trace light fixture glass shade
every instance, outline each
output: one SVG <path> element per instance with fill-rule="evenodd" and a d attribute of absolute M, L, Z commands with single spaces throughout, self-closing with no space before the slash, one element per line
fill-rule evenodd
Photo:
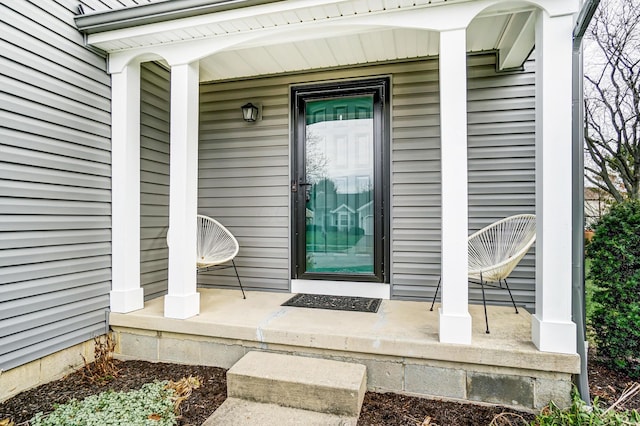
<path fill-rule="evenodd" d="M 243 119 L 248 122 L 254 122 L 257 120 L 258 114 L 258 107 L 254 105 L 251 103 L 247 103 L 241 107 L 243 116 Z"/>

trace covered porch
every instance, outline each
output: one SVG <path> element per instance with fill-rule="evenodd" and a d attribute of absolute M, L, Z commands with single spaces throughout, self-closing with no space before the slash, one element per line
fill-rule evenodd
<path fill-rule="evenodd" d="M 560 379 L 567 395 L 570 375 L 576 372 L 576 328 L 571 318 L 571 37 L 578 0 L 377 2 L 345 1 L 258 2 L 238 8 L 223 4 L 206 9 L 155 11 L 153 4 L 123 13 L 92 14 L 77 19 L 80 28 L 88 33 L 88 43 L 108 52 L 112 79 L 113 269 L 111 300 L 111 326 L 145 331 L 141 335 L 180 349 L 179 340 L 163 341 L 168 332 L 189 340 L 191 336 L 247 342 L 248 346 L 316 354 L 326 351 L 344 351 L 379 358 L 396 357 L 392 367 L 405 369 L 406 358 L 434 373 L 432 380 L 448 384 L 451 373 L 461 387 L 445 396 L 469 398 L 469 372 L 484 374 L 500 367 L 511 377 L 536 377 L 530 366 L 539 364 L 542 377 Z M 203 164 L 226 160 L 200 156 L 203 145 L 202 96 L 207 95 L 207 114 L 224 116 L 217 129 L 222 135 L 232 119 L 225 116 L 230 108 L 213 105 L 227 95 L 202 89 L 203 82 L 228 82 L 230 92 L 244 89 L 251 78 L 256 88 L 270 76 L 294 76 L 286 86 L 305 83 L 306 75 L 323 70 L 322 81 L 361 77 L 361 65 L 407 65 L 406 81 L 431 73 L 437 80 L 426 82 L 435 88 L 435 109 L 411 113 L 418 119 L 436 121 L 433 135 L 418 126 L 416 135 L 408 138 L 417 144 L 436 143 L 437 182 L 436 211 L 437 228 L 416 244 L 437 245 L 432 278 L 442 276 L 442 303 L 437 312 L 429 313 L 426 303 L 385 299 L 379 320 L 365 322 L 360 330 L 346 314 L 315 312 L 304 314 L 323 318 L 297 318 L 294 310 L 278 307 L 287 294 L 252 292 L 246 301 L 229 298 L 223 291 L 199 289 L 194 265 L 196 214 L 204 207 L 215 210 L 212 200 L 205 206 L 198 191 Z M 469 305 L 467 271 L 467 238 L 478 217 L 471 215 L 469 202 L 468 53 L 495 52 L 497 74 L 522 67 L 534 47 L 535 72 L 534 203 L 525 205 L 538 218 L 535 254 L 534 313 L 499 320 L 501 308 L 495 308 L 492 334 L 485 337 L 481 307 Z M 164 296 L 146 301 L 141 282 L 140 212 L 141 64 L 156 60 L 170 71 L 170 148 L 168 222 L 168 282 Z M 289 167 L 293 153 L 289 130 L 292 125 L 290 105 L 278 104 L 274 114 L 258 125 L 272 126 L 283 151 L 262 155 L 284 161 L 285 172 L 273 177 L 267 169 L 259 178 L 275 180 L 275 195 L 285 203 L 254 207 L 260 217 L 260 208 L 271 209 L 267 220 L 277 224 L 266 237 L 279 237 L 279 258 L 268 262 L 282 263 L 287 291 L 293 291 L 290 183 L 298 180 Z M 392 146 L 400 139 L 404 117 L 392 117 L 389 132 Z M 389 213 L 388 247 L 398 240 L 393 215 L 402 210 L 392 203 Z M 399 282 L 392 273 L 381 285 L 383 297 L 392 298 Z M 125 341 L 127 333 L 120 334 L 121 352 L 134 351 L 136 340 Z M 403 258 L 389 252 L 388 270 L 402 266 Z M 539 400 L 515 405 L 538 406 L 547 395 L 539 394 Z M 241 178 L 225 166 L 215 172 Z M 414 392 L 406 387 L 407 376 L 402 375 L 400 391 Z M 251 138 L 242 140 L 237 149 L 251 147 Z M 386 316 L 397 318 L 393 326 L 385 326 Z M 401 192 L 389 187 L 389 201 Z M 394 75 L 384 67 L 374 75 Z M 380 339 L 380 330 L 387 330 L 386 339 Z M 409 92 L 405 107 L 411 109 Z"/>
<path fill-rule="evenodd" d="M 184 320 L 166 318 L 161 298 L 146 302 L 144 308 L 130 313 L 111 313 L 110 324 L 115 333 L 117 344 L 116 352 L 121 358 L 209 365 L 229 368 L 248 351 L 261 350 L 361 363 L 367 367 L 368 389 L 372 391 L 406 393 L 426 396 L 495 403 L 527 409 L 540 409 L 552 400 L 561 405 L 568 404 L 573 375 L 579 371 L 578 355 L 541 352 L 531 342 L 531 315 L 525 311 L 517 314 L 509 307 L 488 307 L 493 332 L 489 335 L 484 332 L 483 306 L 470 306 L 469 311 L 472 321 L 473 345 L 444 344 L 438 340 L 439 316 L 436 311 L 430 312 L 426 303 L 384 299 L 377 313 L 349 312 L 279 306 L 292 295 L 286 293 L 248 292 L 246 301 L 236 290 L 200 289 L 201 314 Z"/>

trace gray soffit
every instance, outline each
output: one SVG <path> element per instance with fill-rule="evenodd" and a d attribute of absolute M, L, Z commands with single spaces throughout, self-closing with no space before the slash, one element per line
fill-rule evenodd
<path fill-rule="evenodd" d="M 141 5 L 134 7 L 76 16 L 75 21 L 79 31 L 89 34 L 137 26 L 196 16 L 211 13 L 276 2 L 278 0 L 220 0 L 216 1 L 206 0 L 182 0 L 178 1 L 165 1 Z"/>

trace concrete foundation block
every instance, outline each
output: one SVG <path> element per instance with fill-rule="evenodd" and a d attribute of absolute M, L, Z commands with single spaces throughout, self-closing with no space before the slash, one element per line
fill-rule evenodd
<path fill-rule="evenodd" d="M 467 373 L 467 396 L 470 400 L 531 408 L 534 408 L 534 382 L 532 378 L 523 376 L 515 376 L 473 372 Z"/>
<path fill-rule="evenodd" d="M 135 333 L 130 333 L 119 331 L 117 340 L 118 342 L 117 352 L 122 355 L 132 358 L 151 361 L 155 361 L 159 360 L 158 355 L 158 342 L 159 340 L 157 334 L 149 335 Z"/>
<path fill-rule="evenodd" d="M 396 391 L 403 388 L 403 372 L 404 366 L 401 362 L 379 361 L 371 359 L 364 360 L 356 359 L 352 361 L 365 365 L 367 372 L 367 385 L 369 390 L 373 390 Z"/>
<path fill-rule="evenodd" d="M 238 345 L 230 345 L 213 342 L 201 342 L 200 347 L 200 353 L 201 361 L 203 365 L 219 367 L 229 369 L 246 354 L 247 350 L 244 346 Z"/>
<path fill-rule="evenodd" d="M 405 391 L 413 393 L 422 394 L 462 399 L 466 398 L 466 374 L 464 370 L 434 367 L 423 365 L 410 364 L 405 366 Z"/>
<path fill-rule="evenodd" d="M 37 386 L 40 382 L 40 368 L 41 366 L 40 359 L 9 370 L 0 372 L 0 401 L 3 401 L 27 389 Z"/>
<path fill-rule="evenodd" d="M 535 392 L 534 409 L 542 409 L 552 401 L 558 406 L 565 409 L 571 405 L 571 396 L 572 384 L 569 377 L 565 380 L 559 379 L 555 380 L 539 378 L 535 379 Z"/>
<path fill-rule="evenodd" d="M 60 378 L 69 373 L 80 368 L 84 365 L 82 354 L 87 359 L 87 363 L 93 361 L 93 339 L 73 346 L 42 358 L 5 371 L 0 371 L 0 401 L 4 401 L 26 390 Z"/>
<path fill-rule="evenodd" d="M 167 361 L 188 364 L 201 364 L 200 342 L 185 341 L 184 339 L 180 339 L 170 338 L 162 336 L 158 342 L 158 355 L 159 359 Z"/>
<path fill-rule="evenodd" d="M 76 345 L 66 350 L 60 351 L 45 357 L 41 359 L 41 370 L 46 373 L 49 377 L 61 377 L 75 370 L 84 365 L 83 355 L 88 363 L 92 362 L 94 359 L 93 346 L 93 341 L 82 344 Z"/>

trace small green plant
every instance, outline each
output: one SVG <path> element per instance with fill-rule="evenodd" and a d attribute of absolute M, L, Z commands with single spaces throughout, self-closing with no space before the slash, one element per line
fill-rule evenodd
<path fill-rule="evenodd" d="M 588 278 L 593 286 L 592 300 L 593 304 L 590 310 L 590 325 L 597 350 L 598 358 L 609 367 L 624 372 L 632 377 L 640 377 L 640 200 L 632 200 L 612 206 L 609 212 L 596 224 L 596 234 L 587 248 L 587 255 L 590 261 Z"/>
<path fill-rule="evenodd" d="M 578 392 L 574 389 L 572 396 L 572 406 L 566 409 L 561 409 L 552 402 L 538 415 L 531 426 L 615 426 L 640 425 L 640 413 L 635 410 L 617 411 L 613 406 L 607 409 L 603 409 L 599 405 L 597 398 L 594 400 L 593 404 L 590 408 L 584 401 L 580 399 Z"/>
<path fill-rule="evenodd" d="M 168 381 L 144 384 L 139 390 L 124 392 L 108 391 L 88 397 L 81 401 L 75 400 L 55 407 L 54 411 L 48 414 L 39 413 L 30 420 L 30 426 L 103 426 L 107 425 L 148 426 L 171 426 L 176 424 L 174 391 L 167 387 Z"/>

